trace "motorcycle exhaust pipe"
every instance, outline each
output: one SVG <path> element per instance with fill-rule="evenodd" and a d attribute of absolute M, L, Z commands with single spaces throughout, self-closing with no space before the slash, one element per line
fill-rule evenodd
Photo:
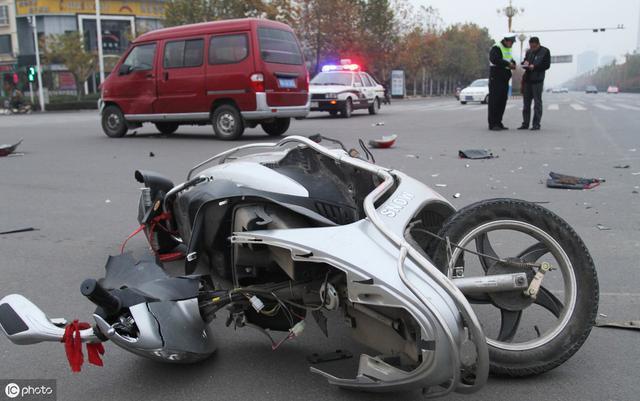
<path fill-rule="evenodd" d="M 60 342 L 63 340 L 65 329 L 57 326 L 48 318 L 42 310 L 24 296 L 17 294 L 12 294 L 4 297 L 0 301 L 0 327 L 9 340 L 15 344 L 22 345 L 36 344 L 42 342 Z M 101 341 L 95 334 L 93 328 L 91 328 L 79 331 L 82 342 L 87 342 L 96 343 Z"/>
<path fill-rule="evenodd" d="M 452 281 L 455 286 L 465 295 L 486 293 L 514 291 L 527 289 L 529 285 L 526 273 L 515 273 L 511 274 L 501 274 L 475 277 L 453 278 Z"/>

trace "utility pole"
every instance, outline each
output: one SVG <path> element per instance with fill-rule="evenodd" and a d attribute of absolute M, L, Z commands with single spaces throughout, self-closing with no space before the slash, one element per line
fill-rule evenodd
<path fill-rule="evenodd" d="M 508 32 L 512 32 L 512 21 L 515 16 L 523 13 L 524 12 L 524 8 L 513 7 L 512 0 L 509 0 L 509 3 L 507 7 L 500 9 L 497 10 L 498 14 L 502 14 L 506 16 L 508 20 Z"/>
<path fill-rule="evenodd" d="M 99 66 L 100 80 L 100 84 L 104 83 L 105 77 L 104 65 L 103 54 L 102 34 L 101 23 L 101 19 L 100 0 L 95 0 L 96 16 L 97 43 L 98 51 Z"/>
<path fill-rule="evenodd" d="M 32 26 L 34 42 L 35 50 L 36 62 L 36 66 L 38 82 L 39 99 L 40 109 L 43 113 L 45 111 L 45 107 L 41 69 L 39 50 L 39 42 L 37 32 L 36 20 L 36 16 L 32 15 L 30 18 Z"/>

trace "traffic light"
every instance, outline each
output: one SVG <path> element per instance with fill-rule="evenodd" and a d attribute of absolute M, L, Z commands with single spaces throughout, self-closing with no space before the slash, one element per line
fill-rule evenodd
<path fill-rule="evenodd" d="M 29 66 L 27 69 L 27 73 L 28 81 L 31 82 L 35 82 L 37 74 L 35 66 Z"/>

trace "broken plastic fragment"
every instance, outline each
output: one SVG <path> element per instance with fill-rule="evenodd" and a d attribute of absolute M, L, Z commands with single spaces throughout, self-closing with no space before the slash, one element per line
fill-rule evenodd
<path fill-rule="evenodd" d="M 387 136 L 383 136 L 382 138 L 370 140 L 369 145 L 374 148 L 390 148 L 394 145 L 397 138 L 397 135 L 393 135 Z"/>
<path fill-rule="evenodd" d="M 0 147 L 0 157 L 6 156 L 14 152 L 18 146 L 22 143 L 23 139 L 21 138 L 19 141 L 13 144 L 1 144 Z"/>

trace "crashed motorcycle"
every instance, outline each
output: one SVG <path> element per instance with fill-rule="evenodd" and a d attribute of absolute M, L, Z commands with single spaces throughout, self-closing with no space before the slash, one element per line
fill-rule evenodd
<path fill-rule="evenodd" d="M 84 280 L 79 290 L 96 306 L 91 326 L 50 318 L 22 295 L 12 294 L 0 299 L 0 324 L 7 337 L 16 344 L 31 344 L 45 341 L 96 344 L 109 341 L 134 354 L 164 362 L 189 364 L 209 357 L 217 349 L 211 320 L 225 317 L 227 326 L 259 330 L 273 349 L 304 334 L 305 325 L 316 325 L 328 336 L 327 319 L 337 319 L 370 353 L 360 353 L 357 366 L 349 376 L 326 369 L 326 363 L 351 356 L 344 350 L 309 357 L 310 371 L 343 388 L 371 391 L 402 391 L 421 388 L 429 397 L 478 391 L 486 382 L 489 373 L 512 376 L 536 375 L 559 366 L 581 348 L 594 324 L 598 303 L 598 285 L 595 266 L 582 240 L 564 220 L 539 205 L 515 199 L 488 199 L 457 210 L 440 194 L 402 172 L 376 165 L 371 153 L 361 141 L 362 153 L 317 135 L 309 138 L 291 135 L 277 143 L 248 144 L 220 153 L 193 167 L 179 186 L 154 171 L 135 171 L 135 178 L 143 185 L 138 208 L 139 232 L 145 233 L 153 253 L 138 260 L 125 251 L 108 259 L 104 278 Z M 178 264 L 178 271 L 167 268 Z"/>

